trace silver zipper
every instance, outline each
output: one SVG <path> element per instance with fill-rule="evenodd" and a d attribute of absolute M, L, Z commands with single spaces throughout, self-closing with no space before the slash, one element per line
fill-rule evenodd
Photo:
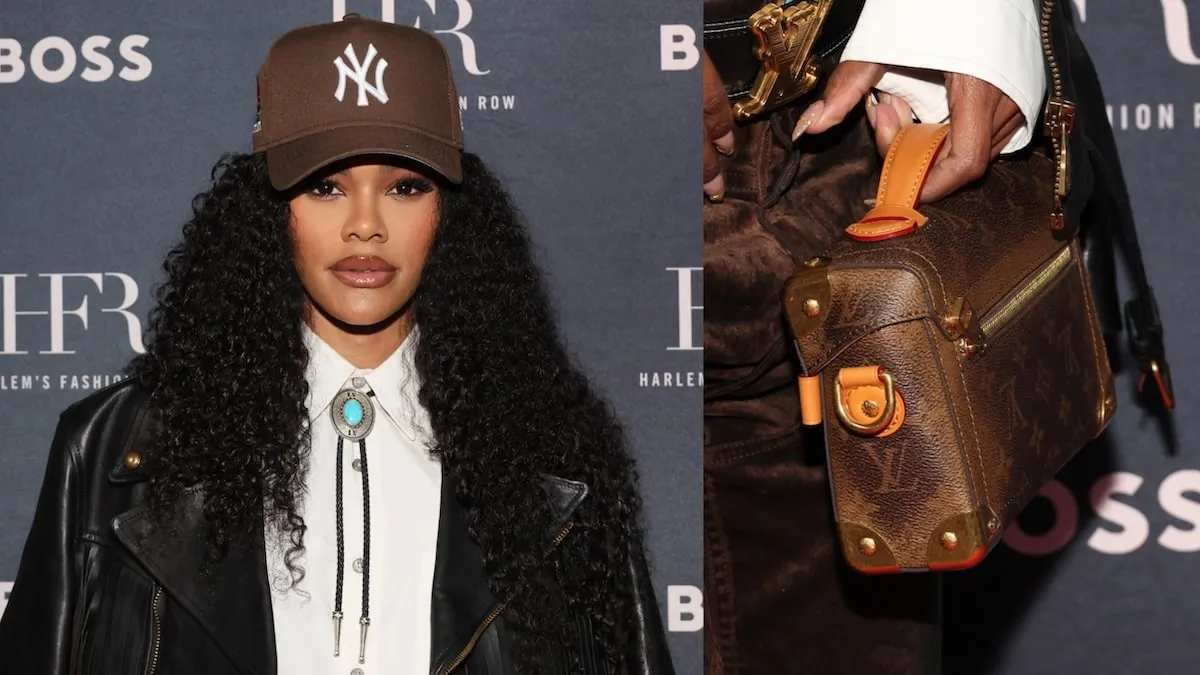
<path fill-rule="evenodd" d="M 154 675 L 158 666 L 161 647 L 161 607 L 163 596 L 163 591 L 161 587 L 155 586 L 155 592 L 152 606 L 153 620 L 153 641 L 149 664 L 147 668 L 146 675 Z"/>
<path fill-rule="evenodd" d="M 477 628 L 468 642 L 458 655 L 437 671 L 436 675 L 448 675 L 462 664 L 469 656 L 486 630 L 492 625 L 512 600 L 516 594 L 510 594 L 489 613 Z M 550 548 L 551 551 L 562 542 L 573 527 L 573 523 L 567 523 L 554 539 Z"/>

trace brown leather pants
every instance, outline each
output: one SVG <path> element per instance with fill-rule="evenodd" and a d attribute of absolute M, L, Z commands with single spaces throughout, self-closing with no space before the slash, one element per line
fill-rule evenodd
<path fill-rule="evenodd" d="M 711 675 L 930 675 L 938 672 L 940 581 L 935 574 L 867 578 L 852 571 L 842 560 L 834 538 L 830 496 L 820 440 L 800 427 L 795 367 L 779 306 L 781 289 L 797 261 L 759 221 L 758 208 L 793 155 L 765 121 L 738 128 L 736 156 L 726 161 L 727 194 L 723 202 L 704 206 L 705 266 L 705 445 L 704 468 L 706 627 L 706 674 Z M 851 121 L 821 136 L 801 139 L 796 175 L 775 205 L 765 211 L 768 219 L 802 259 L 819 253 L 840 230 L 863 214 L 877 182 L 879 161 L 861 110 Z M 778 129 L 789 134 L 798 110 L 779 113 Z"/>

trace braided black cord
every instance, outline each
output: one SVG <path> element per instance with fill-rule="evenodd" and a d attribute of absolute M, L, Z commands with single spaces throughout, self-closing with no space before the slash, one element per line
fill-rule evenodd
<path fill-rule="evenodd" d="M 343 438 L 339 435 L 337 443 L 336 488 L 336 518 L 337 540 L 337 569 L 335 603 L 335 614 L 340 616 L 342 608 L 343 585 L 344 575 L 344 552 L 345 548 L 343 522 Z"/>
<path fill-rule="evenodd" d="M 370 514 L 368 465 L 364 439 L 360 439 L 359 444 L 363 491 L 364 531 L 363 558 L 363 584 L 362 619 L 369 619 L 369 581 L 370 559 Z"/>
<path fill-rule="evenodd" d="M 758 205 L 758 218 L 760 226 L 773 236 L 790 255 L 797 265 L 803 265 L 805 259 L 799 251 L 770 219 L 767 214 L 768 210 L 777 204 L 795 180 L 803 155 L 802 151 L 793 144 L 789 133 L 783 126 L 781 116 L 777 114 L 770 117 L 770 127 L 777 141 L 785 147 L 791 148 L 788 161 L 782 173 L 770 187 Z"/>

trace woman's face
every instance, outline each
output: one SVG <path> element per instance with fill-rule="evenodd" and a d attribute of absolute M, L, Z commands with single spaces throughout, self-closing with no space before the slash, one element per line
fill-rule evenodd
<path fill-rule="evenodd" d="M 417 288 L 435 230 L 439 200 L 438 189 L 433 180 L 413 169 L 381 164 L 361 164 L 330 169 L 331 173 L 308 183 L 307 189 L 290 200 L 292 231 L 295 243 L 297 271 L 312 303 L 327 316 L 354 329 L 376 326 L 401 316 Z"/>

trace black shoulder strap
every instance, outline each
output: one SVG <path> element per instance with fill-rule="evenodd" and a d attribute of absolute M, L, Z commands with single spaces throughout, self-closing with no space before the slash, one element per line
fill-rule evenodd
<path fill-rule="evenodd" d="M 1097 183 L 1093 196 L 1109 207 L 1111 216 L 1096 224 L 1106 228 L 1108 232 L 1095 232 L 1096 235 L 1112 237 L 1121 253 L 1133 288 L 1133 297 L 1124 304 L 1124 318 L 1131 353 L 1138 363 L 1142 373 L 1138 388 L 1142 392 L 1147 382 L 1154 385 L 1161 402 L 1168 411 L 1174 408 L 1174 393 L 1165 352 L 1164 331 L 1153 289 L 1150 283 L 1139 243 L 1131 206 L 1125 188 L 1123 177 L 1113 177 L 1110 161 L 1089 139 L 1088 152 L 1092 167 L 1096 173 Z M 1095 209 L 1101 213 L 1109 209 Z"/>
<path fill-rule="evenodd" d="M 1053 7 L 1051 45 L 1057 56 L 1058 73 L 1052 73 L 1051 63 L 1046 63 L 1048 80 L 1056 74 L 1061 80 L 1065 96 L 1076 104 L 1076 123 L 1069 144 L 1071 154 L 1081 159 L 1072 175 L 1067 204 L 1068 220 L 1078 222 L 1086 208 L 1087 222 L 1081 224 L 1084 238 L 1106 239 L 1120 249 L 1133 289 L 1133 296 L 1124 306 L 1124 322 L 1131 354 L 1137 360 L 1141 373 L 1138 389 L 1144 392 L 1148 383 L 1154 386 L 1155 397 L 1167 411 L 1174 408 L 1174 393 L 1165 352 L 1163 327 L 1138 240 L 1134 219 L 1112 129 L 1107 118 L 1103 93 L 1096 71 L 1082 42 L 1074 29 L 1069 2 L 1058 0 Z M 1095 279 L 1093 285 L 1100 283 L 1115 292 L 1115 279 Z M 1035 5 L 1044 17 L 1048 0 L 1036 0 Z M 1105 275 L 1115 274 L 1115 270 L 1106 270 Z M 1113 328 L 1119 331 L 1120 321 Z"/>

